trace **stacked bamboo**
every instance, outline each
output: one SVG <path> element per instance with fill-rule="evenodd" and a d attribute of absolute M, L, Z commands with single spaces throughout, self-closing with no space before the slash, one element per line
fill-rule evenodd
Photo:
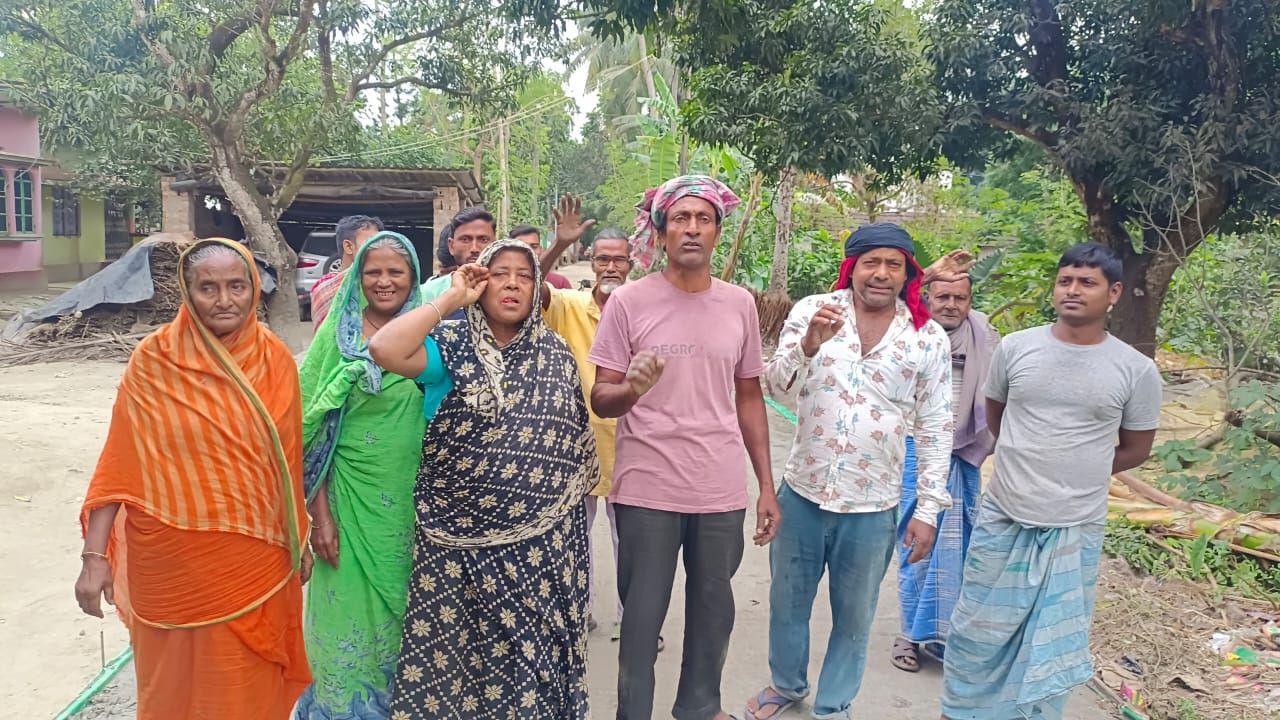
<path fill-rule="evenodd" d="M 1110 518 L 1160 532 L 1167 536 L 1193 538 L 1205 536 L 1225 542 L 1238 552 L 1274 562 L 1280 562 L 1280 516 L 1254 512 L 1242 513 L 1209 503 L 1184 501 L 1169 495 L 1145 483 L 1128 473 L 1119 473 L 1111 482 L 1108 501 Z"/>

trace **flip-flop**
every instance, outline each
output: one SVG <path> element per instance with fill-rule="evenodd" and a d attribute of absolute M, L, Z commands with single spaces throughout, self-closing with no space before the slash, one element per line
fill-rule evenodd
<path fill-rule="evenodd" d="M 770 687 L 760 691 L 755 698 L 758 707 L 754 711 L 748 706 L 744 711 L 744 717 L 748 720 L 773 720 L 798 702 L 788 698 L 775 691 L 769 696 Z M 776 708 L 772 713 L 763 717 L 757 716 L 756 713 L 769 707 Z"/>
<path fill-rule="evenodd" d="M 899 637 L 894 640 L 891 653 L 891 663 L 900 670 L 911 673 L 919 672 L 920 664 L 915 644 L 903 637 Z"/>

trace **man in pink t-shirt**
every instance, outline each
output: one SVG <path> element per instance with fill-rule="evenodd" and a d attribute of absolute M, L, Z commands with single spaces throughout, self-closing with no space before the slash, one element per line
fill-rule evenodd
<path fill-rule="evenodd" d="M 687 607 L 682 673 L 673 713 L 677 720 L 724 720 L 719 687 L 735 613 L 731 581 L 745 552 L 742 530 L 748 503 L 745 456 L 749 456 L 760 486 L 755 541 L 760 546 L 772 540 L 780 521 L 770 463 L 768 430 L 760 379 L 763 369 L 759 323 L 753 298 L 747 291 L 712 278 L 709 265 L 725 217 L 739 202 L 725 185 L 707 176 L 683 176 L 647 193 L 637 223 L 637 256 L 650 259 L 659 240 L 669 259 L 666 269 L 616 289 L 604 310 L 589 359 L 598 366 L 590 401 L 600 417 L 618 417 L 613 495 L 619 538 L 619 593 L 624 607 L 619 658 L 618 719 L 646 720 L 652 716 L 657 641 L 668 609 L 679 553 L 684 550 Z"/>

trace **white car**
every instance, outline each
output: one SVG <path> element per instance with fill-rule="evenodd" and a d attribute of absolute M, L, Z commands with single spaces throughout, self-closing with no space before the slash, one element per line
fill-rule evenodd
<path fill-rule="evenodd" d="M 305 239 L 298 253 L 298 260 L 295 276 L 295 287 L 304 319 L 309 319 L 310 311 L 310 292 L 318 280 L 325 275 L 340 269 L 341 255 L 337 247 L 335 232 L 330 231 L 311 231 Z"/>

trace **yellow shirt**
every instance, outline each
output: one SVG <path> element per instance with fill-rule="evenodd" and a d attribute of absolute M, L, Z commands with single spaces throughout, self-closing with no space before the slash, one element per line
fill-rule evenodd
<path fill-rule="evenodd" d="M 576 359 L 593 430 L 596 438 L 600 468 L 599 484 L 592 490 L 591 495 L 604 497 L 610 494 L 615 453 L 616 419 L 599 418 L 590 408 L 590 395 L 595 379 L 596 367 L 588 358 L 601 317 L 601 310 L 594 300 L 591 290 L 565 290 L 553 289 L 550 296 L 550 305 L 543 315 L 547 325 L 564 339 Z"/>

